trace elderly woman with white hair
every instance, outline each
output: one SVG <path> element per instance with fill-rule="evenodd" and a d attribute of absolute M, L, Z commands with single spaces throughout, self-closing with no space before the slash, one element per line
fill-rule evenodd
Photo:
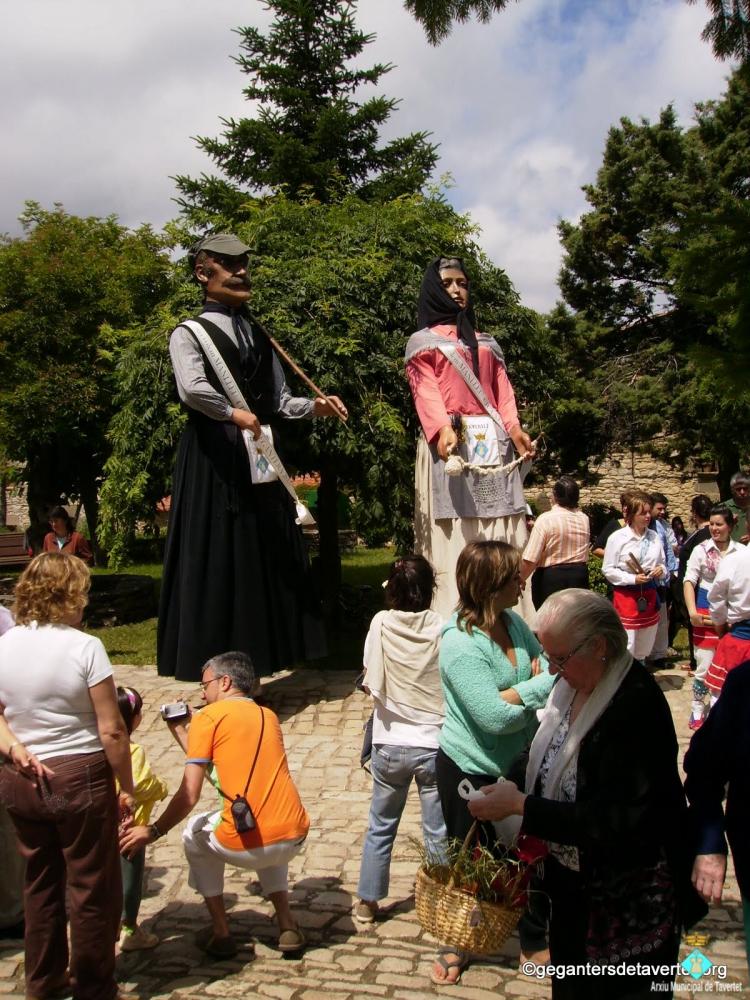
<path fill-rule="evenodd" d="M 626 635 L 616 612 L 602 595 L 579 589 L 567 589 L 550 596 L 539 611 L 538 632 L 553 674 L 559 675 L 527 759 L 510 771 L 522 787 L 509 780 L 482 789 L 484 797 L 468 804 L 472 813 L 481 820 L 500 820 L 513 815 L 521 817 L 521 831 L 547 840 L 550 850 L 542 886 L 551 898 L 550 951 L 553 965 L 639 963 L 640 976 L 606 976 L 606 989 L 596 976 L 554 977 L 552 998 L 643 998 L 651 996 L 654 982 L 661 995 L 671 996 L 673 975 L 662 970 L 676 963 L 681 930 L 701 918 L 706 909 L 690 883 L 691 859 L 685 849 L 686 806 L 677 766 L 677 740 L 667 701 L 646 668 L 628 653 Z"/>

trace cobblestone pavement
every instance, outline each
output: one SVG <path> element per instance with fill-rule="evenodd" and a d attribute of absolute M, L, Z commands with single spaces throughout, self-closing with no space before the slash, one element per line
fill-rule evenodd
<path fill-rule="evenodd" d="M 295 912 L 310 942 L 302 957 L 284 957 L 273 948 L 276 935 L 270 905 L 262 897 L 256 880 L 227 867 L 227 901 L 234 933 L 244 945 L 232 961 L 209 960 L 193 943 L 194 932 L 208 922 L 201 899 L 188 887 L 179 828 L 149 850 L 146 893 L 141 912 L 144 924 L 163 939 L 154 951 L 121 955 L 118 967 L 123 989 L 148 997 L 179 998 L 257 996 L 287 1000 L 345 1000 L 349 998 L 383 997 L 409 1000 L 440 995 L 478 1000 L 502 997 L 550 997 L 550 981 L 527 978 L 518 972 L 518 940 L 512 937 L 500 955 L 471 965 L 458 986 L 435 989 L 427 979 L 435 944 L 421 931 L 412 904 L 416 860 L 409 858 L 408 836 L 419 834 L 417 791 L 411 794 L 395 847 L 390 893 L 385 918 L 372 925 L 358 925 L 351 916 L 370 793 L 370 777 L 358 765 L 362 726 L 370 708 L 364 695 L 353 691 L 354 672 L 301 671 L 278 674 L 264 684 L 264 693 L 282 721 L 291 769 L 312 820 L 306 850 L 290 864 L 290 881 Z M 118 683 L 133 684 L 145 698 L 144 723 L 138 734 L 156 771 L 168 780 L 171 793 L 178 787 L 183 758 L 158 715 L 158 704 L 184 696 L 192 705 L 199 702 L 197 687 L 158 677 L 152 667 L 116 667 Z M 739 896 L 732 876 L 722 904 L 697 928 L 710 936 L 702 951 L 714 962 L 729 966 L 725 982 L 684 980 L 684 990 L 746 991 L 747 987 Z M 671 704 L 683 753 L 688 741 L 689 683 L 685 674 L 674 668 L 657 676 Z M 0 941 L 0 995 L 23 995 L 23 954 L 14 943 Z M 213 792 L 205 792 L 204 804 L 214 805 Z M 608 996 L 604 980 L 600 996 Z M 255 959 L 248 945 L 255 941 Z M 692 949 L 683 945 L 681 957 Z"/>

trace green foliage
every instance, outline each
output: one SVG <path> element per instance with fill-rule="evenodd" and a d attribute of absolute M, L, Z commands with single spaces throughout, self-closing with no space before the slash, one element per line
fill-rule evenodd
<path fill-rule="evenodd" d="M 663 110 L 657 123 L 635 124 L 626 118 L 609 131 L 602 165 L 598 172 L 596 184 L 583 187 L 592 210 L 584 214 L 578 224 L 563 222 L 558 226 L 566 255 L 560 277 L 560 287 L 567 304 L 605 326 L 623 329 L 674 306 L 672 282 L 667 272 L 669 252 L 679 240 L 674 228 L 681 204 L 702 194 L 704 166 L 677 121 L 672 107 Z"/>
<path fill-rule="evenodd" d="M 249 81 L 243 94 L 257 105 L 254 118 L 223 120 L 225 130 L 221 139 L 199 138 L 199 145 L 214 160 L 226 179 L 177 177 L 183 210 L 200 226 L 216 212 L 237 222 L 252 213 L 246 192 L 261 190 L 283 191 L 290 199 L 332 201 L 353 190 L 366 200 L 383 200 L 420 191 L 433 171 L 437 158 L 436 147 L 427 141 L 427 133 L 416 133 L 379 146 L 379 134 L 399 102 L 379 95 L 359 103 L 353 98 L 362 88 L 376 85 L 392 67 L 381 63 L 362 69 L 357 60 L 374 36 L 357 31 L 353 16 L 357 3 L 344 0 L 269 0 L 264 6 L 276 14 L 267 36 L 253 27 L 240 28 L 241 54 L 236 60 Z"/>
<path fill-rule="evenodd" d="M 87 628 L 86 632 L 99 638 L 102 642 L 112 663 L 140 666 L 155 664 L 156 654 L 157 618 L 150 618 L 143 621 L 125 625 L 109 626 L 98 628 Z"/>
<path fill-rule="evenodd" d="M 712 15 L 702 33 L 702 38 L 711 44 L 716 56 L 722 59 L 739 59 L 747 62 L 750 52 L 750 0 L 705 0 Z M 697 0 L 687 0 L 692 4 Z"/>
<path fill-rule="evenodd" d="M 702 38 L 711 44 L 717 58 L 747 61 L 750 54 L 750 0 L 706 0 L 711 16 L 702 34 Z M 461 23 L 473 16 L 482 23 L 487 23 L 495 12 L 504 10 L 510 0 L 404 0 L 404 5 L 424 27 L 429 41 L 433 45 L 438 44 L 448 37 L 454 22 Z M 687 0 L 690 5 L 697 0 Z"/>
<path fill-rule="evenodd" d="M 602 571 L 602 559 L 590 554 L 588 558 L 588 577 L 589 589 L 595 592 L 606 596 L 609 590 L 607 581 Z"/>
<path fill-rule="evenodd" d="M 139 321 L 164 294 L 168 264 L 162 239 L 146 225 L 131 233 L 114 218 L 81 218 L 67 214 L 59 204 L 50 212 L 29 201 L 21 218 L 25 235 L 17 239 L 3 238 L 0 247 L 0 362 L 4 376 L 0 388 L 0 446 L 9 460 L 23 463 L 28 490 L 32 529 L 42 530 L 49 507 L 63 498 L 83 498 L 93 538 L 97 525 L 96 494 L 107 452 L 106 429 L 113 410 L 114 366 L 122 338 L 114 330 Z"/>
<path fill-rule="evenodd" d="M 473 16 L 481 23 L 487 23 L 495 12 L 503 10 L 508 4 L 508 0 L 405 0 L 404 5 L 423 26 L 430 44 L 437 45 L 450 35 L 453 22 L 463 23 Z"/>
<path fill-rule="evenodd" d="M 153 533 L 157 503 L 170 493 L 172 468 L 177 439 L 185 419 L 177 399 L 168 351 L 168 333 L 186 316 L 186 310 L 175 315 L 175 299 L 157 308 L 141 326 L 125 331 L 126 342 L 120 354 L 116 370 L 117 388 L 114 401 L 116 408 L 110 424 L 108 436 L 111 452 L 105 467 L 106 476 L 101 492 L 101 541 L 109 553 L 111 564 L 117 568 L 128 562 L 138 523 Z"/>
<path fill-rule="evenodd" d="M 698 126 L 686 132 L 677 123 L 671 108 L 664 110 L 657 123 L 621 121 L 619 128 L 611 128 L 596 184 L 584 188 L 591 208 L 576 224 L 564 223 L 559 227 L 565 252 L 560 284 L 566 302 L 577 311 L 574 317 L 559 308 L 549 319 L 552 328 L 566 332 L 564 370 L 573 373 L 570 418 L 582 397 L 590 411 L 584 436 L 591 455 L 609 447 L 645 447 L 681 465 L 691 458 L 717 460 L 723 480 L 737 468 L 743 454 L 736 434 L 727 429 L 748 425 L 750 401 L 745 388 L 750 367 L 748 268 L 750 264 L 750 99 L 748 66 L 733 75 L 724 99 L 698 107 Z M 581 386 L 579 377 L 588 364 L 589 387 Z"/>
<path fill-rule="evenodd" d="M 423 26 L 430 45 L 437 45 L 449 36 L 454 23 L 461 24 L 472 16 L 485 25 L 494 14 L 507 8 L 509 0 L 404 0 L 404 6 Z M 712 46 L 717 59 L 739 59 L 746 61 L 750 52 L 750 0 L 706 0 L 711 15 L 701 37 Z M 691 5 L 697 0 L 687 0 Z"/>

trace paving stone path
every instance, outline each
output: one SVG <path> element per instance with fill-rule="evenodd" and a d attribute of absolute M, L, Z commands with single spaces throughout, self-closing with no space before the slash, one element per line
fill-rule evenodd
<path fill-rule="evenodd" d="M 410 835 L 419 835 L 419 808 L 415 789 L 410 797 L 396 844 L 386 917 L 372 925 L 358 925 L 351 916 L 370 795 L 370 777 L 358 765 L 363 723 L 369 712 L 368 699 L 353 690 L 354 672 L 305 670 L 278 674 L 264 684 L 264 693 L 282 721 L 291 769 L 312 822 L 306 849 L 290 866 L 293 907 L 310 943 L 302 957 L 282 956 L 274 947 L 276 932 L 270 905 L 261 897 L 258 883 L 245 873 L 227 868 L 226 893 L 234 933 L 243 946 L 232 961 L 213 961 L 193 945 L 194 933 L 208 922 L 201 900 L 188 886 L 179 828 L 149 849 L 146 892 L 140 917 L 163 941 L 154 951 L 120 955 L 118 967 L 123 989 L 145 997 L 200 998 L 256 996 L 288 1000 L 348 1000 L 380 997 L 413 1000 L 438 994 L 470 1000 L 550 997 L 550 981 L 529 979 L 518 972 L 518 939 L 512 938 L 498 957 L 471 965 L 458 986 L 435 988 L 427 979 L 435 946 L 419 927 L 413 907 L 413 882 L 416 866 L 407 842 Z M 158 715 L 158 704 L 184 696 L 191 704 L 199 704 L 198 687 L 158 677 L 153 667 L 116 667 L 117 681 L 135 686 L 145 698 L 144 722 L 138 734 L 156 771 L 168 781 L 171 795 L 180 782 L 183 757 Z M 731 876 L 722 904 L 699 927 L 711 937 L 702 951 L 715 963 L 725 963 L 729 974 L 723 983 L 711 980 L 711 993 L 748 990 L 738 890 Z M 688 742 L 689 680 L 676 668 L 657 675 L 672 708 L 683 755 Z M 0 942 L 0 995 L 23 995 L 23 953 L 14 942 Z M 685 979 L 683 989 L 701 992 L 707 980 L 696 983 Z M 201 803 L 213 807 L 214 792 L 207 790 Z M 692 950 L 683 944 L 681 958 Z M 607 1000 L 606 982 L 600 995 Z"/>

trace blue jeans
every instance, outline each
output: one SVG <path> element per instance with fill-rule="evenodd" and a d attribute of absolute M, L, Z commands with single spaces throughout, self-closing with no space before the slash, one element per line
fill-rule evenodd
<path fill-rule="evenodd" d="M 432 854 L 442 858 L 446 831 L 437 787 L 435 765 L 437 749 L 403 746 L 375 745 L 371 760 L 373 789 L 368 828 L 364 843 L 358 889 L 358 898 L 376 902 L 387 896 L 392 848 L 413 777 L 419 792 L 425 845 Z"/>

